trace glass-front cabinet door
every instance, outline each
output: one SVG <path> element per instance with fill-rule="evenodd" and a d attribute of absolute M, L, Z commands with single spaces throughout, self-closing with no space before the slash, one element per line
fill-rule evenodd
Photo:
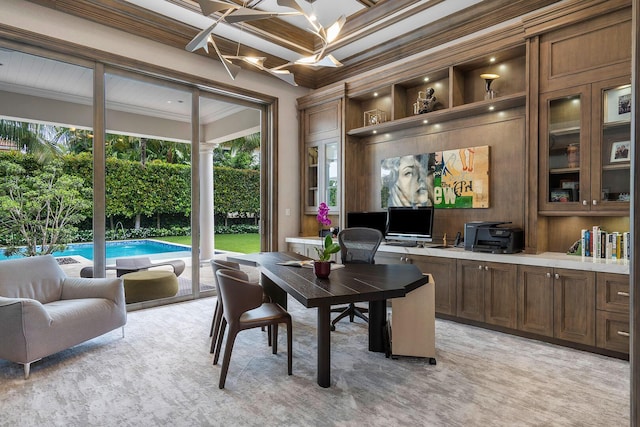
<path fill-rule="evenodd" d="M 332 142 L 324 145 L 325 162 L 324 175 L 324 188 L 325 192 L 323 201 L 330 207 L 330 212 L 337 212 L 339 204 L 338 189 L 338 146 L 337 142 Z"/>
<path fill-rule="evenodd" d="M 306 145 L 305 184 L 305 214 L 317 214 L 318 204 L 324 202 L 329 206 L 331 215 L 339 213 L 339 144 L 337 140 L 333 139 L 321 141 Z"/>
<path fill-rule="evenodd" d="M 541 96 L 540 157 L 541 184 L 540 205 L 542 211 L 564 211 L 589 210 L 588 201 L 590 190 L 589 171 L 590 157 L 589 118 L 591 97 L 589 87 L 584 86 L 565 91 L 559 91 Z"/>
<path fill-rule="evenodd" d="M 630 129 L 631 87 L 627 76 L 545 94 L 540 97 L 540 212 L 554 214 L 565 212 L 592 212 L 626 215 L 630 210 L 630 162 L 631 140 Z"/>
<path fill-rule="evenodd" d="M 593 134 L 600 139 L 600 150 L 594 150 L 592 162 L 592 210 L 614 210 L 629 211 L 630 193 L 631 180 L 630 175 L 631 130 L 630 125 L 631 111 L 631 88 L 628 78 L 621 78 L 593 85 L 593 97 L 601 101 L 594 106 Z"/>
<path fill-rule="evenodd" d="M 318 203 L 318 188 L 319 172 L 318 168 L 319 154 L 319 149 L 318 145 L 307 146 L 306 163 L 306 194 L 305 211 L 313 211 L 317 209 Z"/>

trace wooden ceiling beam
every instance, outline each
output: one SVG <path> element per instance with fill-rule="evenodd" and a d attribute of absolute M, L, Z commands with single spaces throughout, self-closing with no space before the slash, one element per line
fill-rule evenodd
<path fill-rule="evenodd" d="M 418 31 L 410 32 L 342 60 L 344 66 L 336 69 L 318 69 L 315 74 L 316 81 L 321 81 L 323 85 L 337 82 L 360 74 L 442 45 L 481 30 L 520 16 L 559 1 L 560 0 L 541 0 L 534 2 L 527 0 L 486 0 L 479 4 L 431 23 Z"/>

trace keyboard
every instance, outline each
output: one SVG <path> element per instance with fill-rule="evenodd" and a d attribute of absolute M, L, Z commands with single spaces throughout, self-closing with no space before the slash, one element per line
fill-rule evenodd
<path fill-rule="evenodd" d="M 389 246 L 404 247 L 417 247 L 417 243 L 415 242 L 397 242 L 393 241 L 391 242 L 385 242 L 385 245 Z"/>

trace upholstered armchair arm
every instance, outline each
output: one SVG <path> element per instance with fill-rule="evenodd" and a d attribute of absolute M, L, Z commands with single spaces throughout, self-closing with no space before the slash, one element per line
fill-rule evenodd
<path fill-rule="evenodd" d="M 12 298 L 0 297 L 0 343 L 0 358 L 21 363 L 31 362 L 29 358 L 27 341 L 30 334 L 29 330 L 36 328 L 46 328 L 50 326 L 52 319 L 39 301 L 31 299 L 21 298 Z"/>
<path fill-rule="evenodd" d="M 62 283 L 62 289 L 61 300 L 89 298 L 103 298 L 113 301 L 117 304 L 124 303 L 124 289 L 122 279 L 118 278 L 76 278 L 66 277 Z"/>

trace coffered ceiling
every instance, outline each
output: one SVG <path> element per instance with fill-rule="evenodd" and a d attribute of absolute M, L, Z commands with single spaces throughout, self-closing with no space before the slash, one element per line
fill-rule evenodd
<path fill-rule="evenodd" d="M 347 19 L 338 37 L 327 49 L 344 66 L 335 68 L 294 65 L 286 67 L 295 74 L 295 81 L 301 86 L 316 88 L 345 79 L 432 48 L 492 26 L 500 24 L 551 4 L 559 0 L 298 0 L 298 4 L 308 13 L 314 13 L 323 27 L 327 28 L 342 14 Z M 207 28 L 217 19 L 216 15 L 204 16 L 196 0 L 31 0 L 32 2 L 158 41 L 174 47 L 183 48 L 203 29 Z M 224 22 L 215 27 L 212 34 L 216 44 L 225 55 L 249 55 L 266 57 L 265 68 L 277 67 L 318 52 L 321 45 L 319 38 L 308 30 L 309 24 L 302 16 L 286 16 L 231 24 Z M 293 9 L 279 6 L 277 0 L 232 0 L 238 4 L 272 12 L 289 12 Z M 193 54 L 208 55 L 214 61 L 220 60 L 212 48 L 208 54 L 201 49 Z M 247 63 L 243 68 L 253 69 Z"/>

